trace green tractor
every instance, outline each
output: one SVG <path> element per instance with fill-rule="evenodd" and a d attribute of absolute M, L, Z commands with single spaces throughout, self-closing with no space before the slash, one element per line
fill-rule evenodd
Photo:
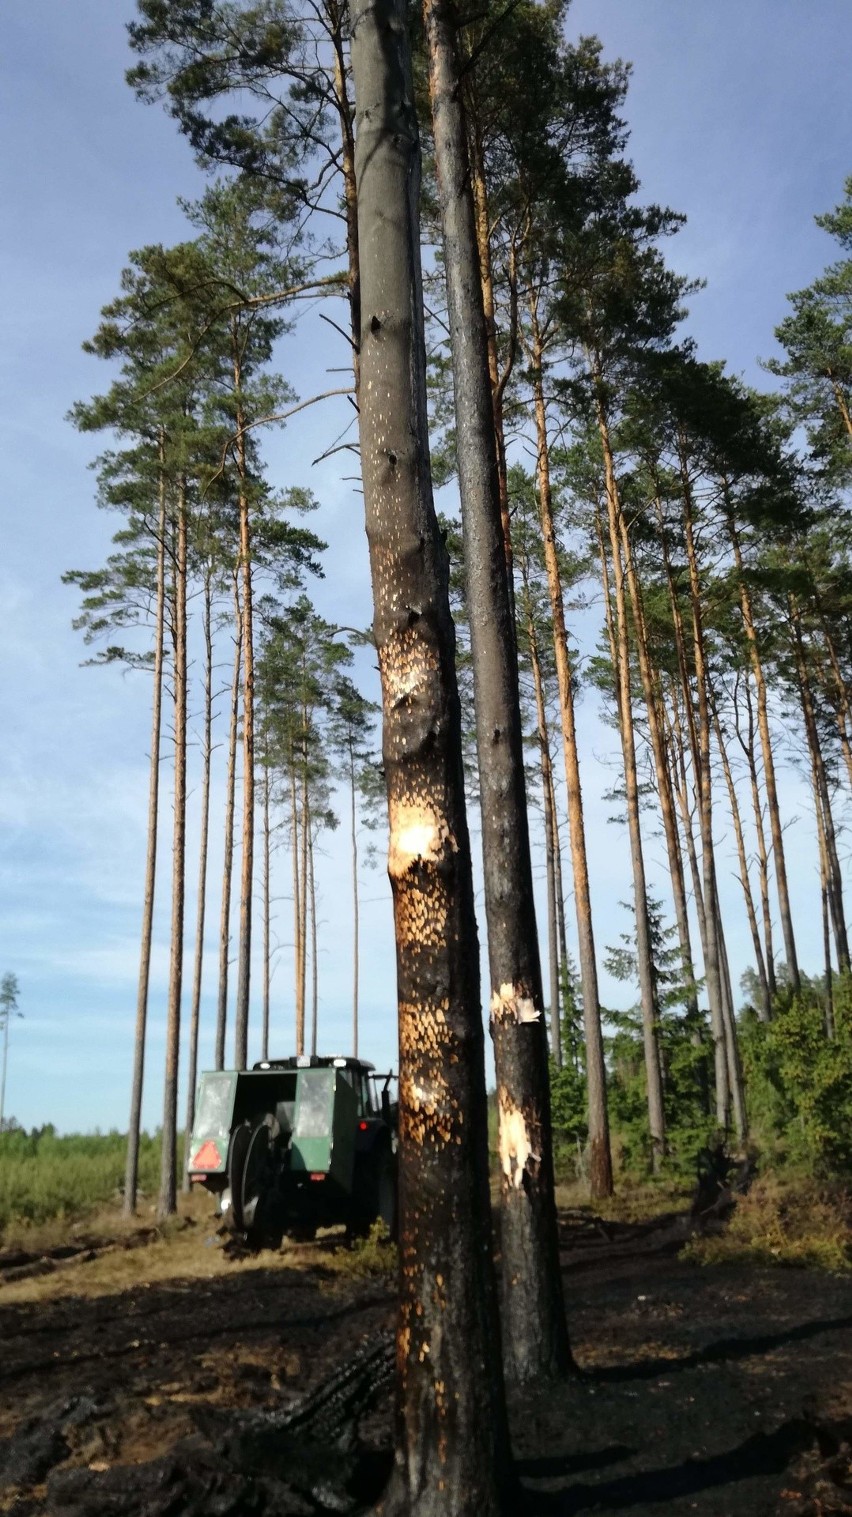
<path fill-rule="evenodd" d="M 344 1223 L 351 1234 L 365 1233 L 377 1219 L 383 1221 L 392 1237 L 396 1228 L 396 1106 L 389 1097 L 392 1074 L 377 1076 L 373 1066 L 356 1058 L 297 1056 L 255 1064 L 251 1070 L 202 1073 L 189 1152 L 189 1179 L 218 1197 L 220 1215 L 229 1229 L 254 1243 L 279 1242 L 286 1232 L 301 1238 L 312 1237 L 318 1227 Z"/>

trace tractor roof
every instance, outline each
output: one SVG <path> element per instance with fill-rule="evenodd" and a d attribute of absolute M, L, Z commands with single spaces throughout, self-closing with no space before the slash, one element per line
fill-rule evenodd
<path fill-rule="evenodd" d="M 372 1063 L 350 1056 L 340 1056 L 294 1055 L 279 1059 L 262 1060 L 252 1066 L 255 1071 L 268 1069 L 289 1070 L 315 1068 L 352 1068 L 365 1073 L 373 1072 L 375 1067 Z"/>

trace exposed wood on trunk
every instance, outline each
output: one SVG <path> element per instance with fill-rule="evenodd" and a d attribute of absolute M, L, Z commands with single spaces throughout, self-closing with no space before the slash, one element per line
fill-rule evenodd
<path fill-rule="evenodd" d="M 159 442 L 159 502 L 156 535 L 156 594 L 154 624 L 154 653 L 146 861 L 134 1045 L 134 1055 L 124 1188 L 123 1210 L 126 1217 L 135 1214 L 138 1188 L 138 1168 L 152 937 L 156 876 L 157 843 L 159 812 L 159 786 L 164 648 L 166 521 L 166 483 L 164 467 L 164 439 L 161 431 Z"/>
<path fill-rule="evenodd" d="M 172 897 L 169 984 L 167 1005 L 161 1178 L 157 1216 L 164 1217 L 174 1214 L 177 1207 L 177 1092 L 182 988 L 185 881 L 187 696 L 187 512 L 185 479 L 178 481 L 174 528 L 174 601 L 173 612 L 174 688 L 174 799 L 172 861 Z"/>
<path fill-rule="evenodd" d="M 472 657 L 490 985 L 491 1028 L 498 1093 L 498 1147 L 503 1153 L 519 1122 L 526 1129 L 526 1155 L 501 1166 L 500 1204 L 504 1351 L 513 1378 L 521 1382 L 564 1373 L 570 1362 L 560 1268 L 554 1192 L 547 1046 L 530 853 L 514 627 L 506 563 L 485 320 L 457 50 L 456 19 L 451 0 L 424 0 L 434 144 L 441 215 L 452 357 L 459 480 Z"/>
<path fill-rule="evenodd" d="M 364 492 L 374 603 L 373 629 L 383 689 L 383 753 L 389 812 L 389 866 L 396 932 L 400 1053 L 400 1290 L 397 1341 L 398 1426 L 394 1477 L 382 1505 L 385 1517 L 503 1517 L 516 1509 L 503 1385 L 500 1333 L 491 1249 L 483 1036 L 479 994 L 478 954 L 461 751 L 461 727 L 448 590 L 448 565 L 434 510 L 430 480 L 419 236 L 419 150 L 408 49 L 408 17 L 401 0 L 355 0 L 352 10 L 352 61 L 357 109 L 356 162 L 362 290 L 360 437 Z M 515 1130 L 517 1161 L 523 1166 L 526 1133 L 521 1120 Z"/>

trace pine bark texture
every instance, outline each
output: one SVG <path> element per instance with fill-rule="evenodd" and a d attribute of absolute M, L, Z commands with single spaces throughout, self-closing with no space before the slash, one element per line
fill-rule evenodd
<path fill-rule="evenodd" d="M 455 401 L 457 450 L 473 672 L 490 984 L 490 1021 L 496 1067 L 500 1187 L 503 1327 L 507 1368 L 518 1381 L 564 1373 L 570 1362 L 560 1270 L 555 1208 L 546 1031 L 533 892 L 514 630 L 506 565 L 486 328 L 457 53 L 457 24 L 450 0 L 424 0 L 435 157 L 441 213 Z"/>
<path fill-rule="evenodd" d="M 135 1214 L 138 1188 L 138 1167 L 144 1073 L 146 1031 L 156 876 L 157 842 L 159 811 L 159 785 L 164 647 L 165 587 L 166 486 L 162 468 L 162 439 L 160 445 L 161 468 L 157 533 L 156 590 L 150 767 L 147 842 L 139 975 L 135 1026 L 134 1055 L 124 1188 L 123 1211 L 126 1216 Z"/>
<path fill-rule="evenodd" d="M 252 924 L 252 897 L 254 870 L 254 805 L 255 783 L 254 748 L 254 680 L 252 546 L 245 431 L 247 418 L 239 404 L 236 413 L 237 437 L 237 465 L 240 484 L 239 505 L 243 687 L 243 733 L 242 756 L 243 808 L 237 979 L 235 1017 L 235 1067 L 242 1070 L 247 1064 Z M 234 388 L 239 395 L 242 379 L 239 362 L 234 358 Z"/>
<path fill-rule="evenodd" d="M 171 938 L 168 999 L 167 1008 L 161 1174 L 158 1214 L 161 1218 L 174 1214 L 177 1208 L 177 1093 L 183 969 L 183 937 L 185 890 L 187 695 L 187 516 L 185 484 L 180 482 L 176 507 L 174 562 L 174 767 Z"/>
<path fill-rule="evenodd" d="M 233 866 L 236 772 L 242 648 L 241 621 L 238 587 L 235 579 L 234 595 L 235 607 L 235 643 L 230 705 L 222 884 L 219 942 L 219 962 L 215 1051 L 215 1069 L 224 1069 L 228 1003 L 231 901 Z"/>
<path fill-rule="evenodd" d="M 639 804 L 639 791 L 631 692 L 629 636 L 620 528 L 621 510 L 607 419 L 599 400 L 597 418 L 604 458 L 605 488 L 614 587 L 617 699 L 625 783 L 625 797 L 633 881 L 636 945 L 647 1091 L 652 1168 L 657 1171 L 665 1154 L 666 1143 L 661 1064 L 658 1033 L 658 1015 Z"/>
<path fill-rule="evenodd" d="M 763 759 L 764 779 L 772 842 L 776 884 L 788 972 L 792 986 L 798 994 L 800 987 L 800 978 L 787 879 L 786 864 L 768 712 L 768 696 L 749 589 L 746 580 L 739 537 L 733 523 L 729 521 L 729 530 L 739 580 L 741 612 L 756 689 L 758 726 Z"/>
<path fill-rule="evenodd" d="M 202 759 L 203 767 L 200 829 L 197 911 L 187 1066 L 186 1112 L 184 1138 L 183 1190 L 188 1193 L 191 1188 L 189 1176 L 190 1140 L 194 1123 L 205 927 L 212 743 L 212 699 L 213 653 L 211 617 L 212 588 L 209 573 L 204 584 L 204 619 L 205 661 Z"/>
<path fill-rule="evenodd" d="M 553 629 L 554 650 L 562 732 L 578 942 L 578 951 L 583 1000 L 589 1127 L 590 1185 L 593 1198 L 600 1199 L 613 1193 L 613 1176 L 607 1106 L 606 1080 L 581 783 L 575 721 L 573 683 L 569 655 L 560 569 L 554 528 L 550 474 L 550 456 L 542 378 L 543 353 L 539 335 L 535 305 L 531 302 L 533 385 L 537 440 L 537 476 L 540 516 Z"/>
<path fill-rule="evenodd" d="M 461 756 L 461 728 L 448 593 L 448 565 L 432 502 L 428 441 L 418 213 L 420 161 L 408 47 L 407 14 L 401 0 L 356 0 L 352 10 L 352 60 L 356 101 L 356 169 L 361 280 L 360 438 L 374 605 L 374 632 L 383 690 L 383 751 L 389 811 L 389 866 L 396 930 L 400 1049 L 400 1294 L 397 1339 L 398 1428 L 394 1477 L 381 1511 L 416 1517 L 491 1517 L 514 1509 L 490 1233 L 483 1038 L 479 996 L 478 954 Z"/>

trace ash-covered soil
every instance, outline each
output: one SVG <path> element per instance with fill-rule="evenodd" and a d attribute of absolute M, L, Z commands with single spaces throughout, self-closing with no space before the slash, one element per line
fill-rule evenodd
<path fill-rule="evenodd" d="M 283 1517 L 368 1510 L 378 1495 L 389 1466 L 393 1405 L 384 1381 L 366 1415 L 343 1436 L 327 1410 L 292 1427 L 286 1415 L 354 1356 L 367 1360 L 362 1386 L 381 1379 L 369 1349 L 384 1342 L 393 1319 L 392 1282 L 329 1269 L 327 1244 L 300 1253 L 299 1268 L 271 1267 L 265 1254 L 229 1275 L 145 1282 L 146 1247 L 133 1250 L 133 1286 L 107 1295 L 89 1295 L 80 1284 L 85 1254 L 61 1297 L 5 1304 L 0 1290 L 0 1506 L 5 1517 Z M 678 1258 L 686 1227 L 675 1217 L 601 1227 L 573 1212 L 562 1219 L 563 1264 L 572 1340 L 579 1373 L 562 1386 L 512 1397 L 513 1431 L 527 1517 L 569 1517 L 584 1513 L 721 1517 L 811 1517 L 852 1512 L 852 1289 L 848 1278 L 805 1270 L 702 1266 Z M 210 1245 L 199 1227 L 198 1248 Z"/>

